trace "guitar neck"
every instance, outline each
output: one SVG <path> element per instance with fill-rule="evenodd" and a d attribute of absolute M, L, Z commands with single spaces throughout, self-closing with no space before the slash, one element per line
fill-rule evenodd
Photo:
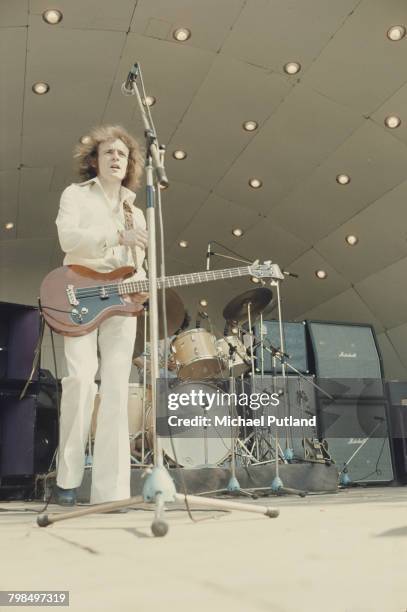
<path fill-rule="evenodd" d="M 246 276 L 251 273 L 249 265 L 242 267 L 200 272 L 166 277 L 157 279 L 157 285 L 159 289 L 164 287 L 168 288 L 184 286 L 237 277 Z M 127 294 L 144 292 L 148 292 L 149 288 L 149 281 L 147 279 L 138 281 L 127 281 L 118 284 L 118 288 L 119 294 Z"/>

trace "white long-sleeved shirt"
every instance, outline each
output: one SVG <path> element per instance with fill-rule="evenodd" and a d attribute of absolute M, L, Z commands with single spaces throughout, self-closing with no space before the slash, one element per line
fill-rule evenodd
<path fill-rule="evenodd" d="M 130 248 L 120 245 L 118 232 L 125 229 L 123 204 L 125 200 L 132 206 L 134 225 L 146 229 L 146 222 L 143 212 L 138 208 L 134 206 L 135 193 L 123 186 L 120 190 L 120 199 L 118 204 L 114 206 L 107 196 L 98 178 L 96 177 L 84 182 L 68 186 L 62 193 L 58 215 L 56 221 L 61 248 L 65 252 L 64 265 L 75 264 L 85 266 L 99 272 L 108 272 L 123 266 L 136 266 L 137 272 L 133 278 L 137 280 L 145 278 L 146 274 L 142 266 L 145 254 L 144 249 L 136 247 L 136 263 Z"/>

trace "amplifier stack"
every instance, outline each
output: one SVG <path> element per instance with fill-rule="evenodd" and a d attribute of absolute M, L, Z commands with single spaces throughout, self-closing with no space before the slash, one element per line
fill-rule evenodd
<path fill-rule="evenodd" d="M 290 356 L 286 358 L 286 373 L 288 378 L 297 374 L 295 370 L 306 376 L 312 375 L 316 386 L 307 385 L 306 397 L 311 406 L 315 406 L 317 418 L 317 436 L 327 442 L 329 454 L 341 470 L 345 469 L 351 481 L 359 483 L 388 482 L 393 480 L 395 471 L 398 478 L 401 472 L 407 480 L 407 445 L 400 435 L 396 444 L 389 421 L 389 406 L 383 376 L 382 360 L 373 328 L 369 325 L 319 321 L 306 321 L 297 323 L 283 322 L 285 352 Z M 263 327 L 256 325 L 253 330 L 256 338 L 262 334 L 272 346 L 280 347 L 279 325 L 277 321 L 263 321 Z M 281 375 L 281 363 L 268 352 L 260 354 L 261 348 L 256 349 L 256 369 L 260 370 L 259 364 L 263 364 L 263 372 L 267 375 Z M 298 396 L 291 393 L 289 410 L 297 410 Z M 404 415 L 403 425 L 397 428 L 406 435 L 407 429 L 407 419 Z M 407 384 L 402 393 L 407 397 Z M 404 462 L 404 470 L 399 467 L 400 462 Z M 397 446 L 397 457 L 393 455 Z"/>
<path fill-rule="evenodd" d="M 20 401 L 20 395 L 31 373 L 35 349 L 40 336 L 40 318 L 38 308 L 7 303 L 0 303 L 0 496 L 7 496 L 9 491 L 23 486 L 31 487 L 35 476 L 49 470 L 58 442 L 58 413 L 55 398 L 55 381 L 51 375 L 37 367 L 33 374 L 31 383 L 28 387 L 24 397 Z"/>

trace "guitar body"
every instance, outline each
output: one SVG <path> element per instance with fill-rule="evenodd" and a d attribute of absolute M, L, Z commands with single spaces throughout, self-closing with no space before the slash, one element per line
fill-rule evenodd
<path fill-rule="evenodd" d="M 100 273 L 80 265 L 71 265 L 58 268 L 49 273 L 42 282 L 40 290 L 40 300 L 42 313 L 48 325 L 57 333 L 68 336 L 82 336 L 94 330 L 107 318 L 115 315 L 130 316 L 138 316 L 144 307 L 138 293 L 120 295 L 111 289 L 119 283 L 132 276 L 135 271 L 130 267 L 123 267 L 108 273 Z M 71 285 L 75 293 L 71 293 L 71 301 L 67 290 Z M 145 295 L 141 298 L 145 302 Z"/>

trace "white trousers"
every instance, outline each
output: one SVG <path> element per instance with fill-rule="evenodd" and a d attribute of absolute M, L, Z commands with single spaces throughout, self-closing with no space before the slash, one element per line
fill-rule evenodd
<path fill-rule="evenodd" d="M 128 422 L 128 388 L 137 324 L 137 318 L 114 316 L 104 321 L 98 329 L 82 337 L 64 337 L 64 347 L 68 372 L 68 376 L 62 379 L 62 391 L 57 480 L 58 486 L 68 489 L 80 486 L 84 471 L 84 457 L 97 388 L 95 377 L 98 367 L 97 343 L 99 343 L 101 370 L 100 402 L 95 440 L 92 472 L 91 503 L 99 503 L 130 498 L 130 452 Z"/>

